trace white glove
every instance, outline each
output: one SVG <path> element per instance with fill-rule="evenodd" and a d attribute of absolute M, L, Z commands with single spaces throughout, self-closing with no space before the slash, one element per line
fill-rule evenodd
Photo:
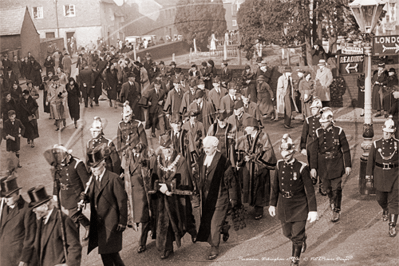
<path fill-rule="evenodd" d="M 393 95 L 395 99 L 399 99 L 399 91 L 395 91 L 394 93 L 393 91 Z"/>
<path fill-rule="evenodd" d="M 58 197 L 55 195 L 53 195 L 53 201 L 57 202 L 58 201 Z"/>
<path fill-rule="evenodd" d="M 274 217 L 276 215 L 275 210 L 276 209 L 275 206 L 270 206 L 269 209 L 269 213 L 271 217 Z"/>
<path fill-rule="evenodd" d="M 306 149 L 302 149 L 301 151 L 301 155 L 302 154 L 305 156 L 307 156 L 307 152 Z"/>
<path fill-rule="evenodd" d="M 311 169 L 311 172 L 310 173 L 312 178 L 316 178 L 317 177 L 317 173 L 316 169 Z"/>
<path fill-rule="evenodd" d="M 166 184 L 162 183 L 164 184 L 159 185 L 161 186 L 159 190 L 164 194 L 167 192 L 168 192 L 168 188 L 167 188 Z"/>
<path fill-rule="evenodd" d="M 348 175 L 349 176 L 351 172 L 351 167 L 346 167 L 345 170 L 346 175 Z"/>
<path fill-rule="evenodd" d="M 313 211 L 312 211 L 308 213 L 308 217 L 307 220 L 311 223 L 316 222 L 314 221 L 318 220 L 318 216 L 317 212 Z"/>

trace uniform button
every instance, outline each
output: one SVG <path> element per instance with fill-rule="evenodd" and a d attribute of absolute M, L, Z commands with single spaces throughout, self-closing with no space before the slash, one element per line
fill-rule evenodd
<path fill-rule="evenodd" d="M 292 184 L 289 185 L 292 186 Z"/>
<path fill-rule="evenodd" d="M 282 181 L 284 178 L 285 177 L 282 177 Z"/>
<path fill-rule="evenodd" d="M 281 184 L 284 185 L 284 183 Z"/>
<path fill-rule="evenodd" d="M 281 172 L 284 173 L 284 171 Z"/>

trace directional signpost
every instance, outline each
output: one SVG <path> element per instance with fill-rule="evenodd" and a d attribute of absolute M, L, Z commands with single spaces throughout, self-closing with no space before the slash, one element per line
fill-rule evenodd
<path fill-rule="evenodd" d="M 399 35 L 393 35 L 391 36 L 375 36 L 373 39 L 373 51 L 374 55 L 380 56 L 389 55 L 399 55 Z"/>
<path fill-rule="evenodd" d="M 346 75 L 364 73 L 364 69 L 363 65 L 364 59 L 364 55 L 355 54 L 349 55 L 344 54 L 346 55 L 340 55 L 339 60 L 339 74 L 342 75 Z"/>

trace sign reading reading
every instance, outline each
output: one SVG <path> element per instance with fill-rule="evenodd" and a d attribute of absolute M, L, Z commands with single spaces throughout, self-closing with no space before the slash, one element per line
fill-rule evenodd
<path fill-rule="evenodd" d="M 373 51 L 374 55 L 399 55 L 399 35 L 393 35 L 391 36 L 375 36 L 373 39 Z"/>
<path fill-rule="evenodd" d="M 363 73 L 364 67 L 363 69 L 364 55 L 360 55 L 356 54 L 358 55 L 340 55 L 339 58 L 339 71 L 340 75 L 346 75 Z"/>

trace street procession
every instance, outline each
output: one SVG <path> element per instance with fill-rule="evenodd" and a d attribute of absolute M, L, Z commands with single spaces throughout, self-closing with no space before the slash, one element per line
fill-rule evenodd
<path fill-rule="evenodd" d="M 27 266 L 222 265 L 399 265 L 399 260 L 399 147 L 399 3 L 395 0 L 303 1 L 255 0 L 89 0 L 85 1 L 3 0 L 0 6 L 0 151 L 0 266 Z"/>

